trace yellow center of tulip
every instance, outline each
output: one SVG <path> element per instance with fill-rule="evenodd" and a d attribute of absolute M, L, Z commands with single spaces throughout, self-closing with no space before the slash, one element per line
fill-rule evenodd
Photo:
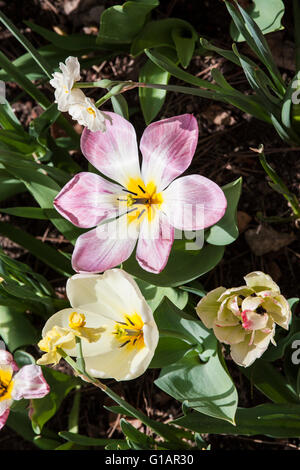
<path fill-rule="evenodd" d="M 93 116 L 95 119 L 96 115 L 95 111 L 92 107 L 88 107 L 87 109 L 86 107 L 87 112 Z"/>
<path fill-rule="evenodd" d="M 69 317 L 69 327 L 73 329 L 84 327 L 86 323 L 84 314 L 80 314 L 76 312 L 72 312 Z"/>
<path fill-rule="evenodd" d="M 118 341 L 121 343 L 120 348 L 126 347 L 132 349 L 132 348 L 141 349 L 145 346 L 144 340 L 143 329 L 144 323 L 141 318 L 137 313 L 132 314 L 124 316 L 124 322 L 116 322 L 115 329 L 113 333 Z"/>
<path fill-rule="evenodd" d="M 143 218 L 147 215 L 149 221 L 153 220 L 155 207 L 159 209 L 163 201 L 162 193 L 156 193 L 156 185 L 152 182 L 145 185 L 142 179 L 130 179 L 129 183 L 124 191 L 128 193 L 126 199 L 122 198 L 118 200 L 126 202 L 128 208 L 129 208 L 128 212 L 129 222 L 134 220 L 138 220 Z"/>
<path fill-rule="evenodd" d="M 13 386 L 12 376 L 13 372 L 12 370 L 1 370 L 0 368 L 0 402 L 7 399 L 11 398 L 11 393 Z"/>

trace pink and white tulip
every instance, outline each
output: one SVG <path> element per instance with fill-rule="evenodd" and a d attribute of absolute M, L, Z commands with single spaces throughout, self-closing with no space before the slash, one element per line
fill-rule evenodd
<path fill-rule="evenodd" d="M 227 289 L 223 287 L 216 288 L 201 299 L 196 308 L 197 314 L 207 328 L 213 328 L 214 333 L 218 340 L 230 346 L 232 359 L 240 366 L 248 367 L 265 352 L 271 342 L 275 345 L 274 337 L 276 324 L 288 330 L 291 317 L 291 312 L 288 302 L 281 293 L 278 286 L 269 275 L 259 271 L 255 271 L 245 276 L 246 285 Z"/>
<path fill-rule="evenodd" d="M 84 129 L 81 139 L 81 149 L 88 161 L 101 173 L 115 182 L 113 183 L 96 174 L 84 172 L 78 174 L 63 188 L 54 201 L 54 206 L 61 215 L 80 228 L 96 227 L 80 236 L 77 241 L 71 262 L 75 271 L 97 273 L 115 267 L 129 258 L 137 243 L 136 258 L 141 267 L 149 272 L 160 273 L 166 265 L 174 239 L 174 230 L 200 230 L 215 224 L 223 217 L 227 204 L 224 194 L 220 187 L 209 179 L 199 175 L 191 175 L 178 178 L 190 165 L 197 145 L 198 137 L 198 128 L 196 119 L 189 113 L 152 123 L 146 128 L 141 139 L 140 148 L 143 159 L 140 167 L 135 129 L 127 120 L 114 113 L 107 113 L 111 120 L 107 124 L 106 133 L 94 132 Z"/>
<path fill-rule="evenodd" d="M 0 350 L 0 430 L 5 424 L 10 412 L 10 407 L 15 400 L 41 398 L 48 394 L 50 390 L 50 388 L 44 378 L 40 367 L 32 364 L 23 366 L 20 370 L 14 360 L 12 354 L 4 350 Z"/>

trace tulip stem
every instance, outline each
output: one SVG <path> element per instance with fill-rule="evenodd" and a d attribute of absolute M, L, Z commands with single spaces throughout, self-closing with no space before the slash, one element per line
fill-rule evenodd
<path fill-rule="evenodd" d="M 77 338 L 76 341 L 78 354 L 77 363 L 66 353 L 61 348 L 57 348 L 58 352 L 75 371 L 78 376 L 84 381 L 92 384 L 103 391 L 127 412 L 131 415 L 138 419 L 145 425 L 150 428 L 156 433 L 168 441 L 179 446 L 178 448 L 190 449 L 192 447 L 186 442 L 181 440 L 177 435 L 178 430 L 170 425 L 154 421 L 128 403 L 107 386 L 97 379 L 88 374 L 86 370 L 84 358 L 82 354 L 81 340 L 79 337 L 77 342 Z M 188 439 L 193 439 L 193 434 L 185 431 L 184 434 Z"/>

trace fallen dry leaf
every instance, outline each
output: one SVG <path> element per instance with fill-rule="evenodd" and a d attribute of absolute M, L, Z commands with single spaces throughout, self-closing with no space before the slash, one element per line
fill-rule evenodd
<path fill-rule="evenodd" d="M 250 229 L 245 232 L 245 237 L 248 244 L 251 250 L 255 255 L 260 256 L 268 253 L 273 251 L 277 251 L 293 242 L 296 238 L 295 233 L 284 233 L 278 232 L 270 227 L 266 226 L 260 226 L 256 229 Z"/>

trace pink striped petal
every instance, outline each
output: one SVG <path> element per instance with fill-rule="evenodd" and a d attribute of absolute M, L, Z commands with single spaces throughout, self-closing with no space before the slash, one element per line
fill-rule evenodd
<path fill-rule="evenodd" d="M 15 400 L 19 400 L 23 398 L 28 399 L 42 398 L 50 392 L 50 388 L 43 376 L 41 367 L 31 364 L 30 365 L 26 365 L 21 368 L 14 377 L 14 386 L 12 392 L 12 398 Z"/>
<path fill-rule="evenodd" d="M 0 417 L 0 431 L 3 428 L 6 423 L 7 420 L 10 412 L 10 408 L 8 408 Z"/>
<path fill-rule="evenodd" d="M 9 365 L 13 370 L 14 371 L 18 371 L 19 369 L 16 363 L 13 358 L 13 355 L 9 352 L 5 350 L 0 349 L 0 366 L 3 365 Z"/>
<path fill-rule="evenodd" d="M 197 121 L 193 115 L 189 114 L 184 114 L 150 124 L 145 130 L 141 140 L 140 148 L 143 156 L 142 171 L 143 178 L 146 185 L 150 182 L 154 182 L 157 187 L 157 193 L 166 188 L 175 178 L 183 173 L 189 166 L 193 157 L 197 145 L 198 137 L 198 128 Z"/>
<path fill-rule="evenodd" d="M 160 273 L 166 266 L 174 239 L 174 228 L 171 227 L 165 215 L 159 211 L 155 216 L 155 219 L 149 223 L 148 219 L 144 218 L 141 224 L 139 239 L 136 252 L 136 258 L 141 267 L 145 270 L 154 273 Z"/>
<path fill-rule="evenodd" d="M 169 187 L 163 192 L 163 203 L 161 208 L 166 214 L 171 224 L 176 228 L 183 230 L 199 230 L 213 225 L 219 221 L 223 216 L 227 206 L 227 202 L 224 194 L 220 187 L 212 181 L 200 175 L 190 175 L 179 178 L 171 183 Z"/>
<path fill-rule="evenodd" d="M 138 234 L 136 233 L 131 234 L 127 222 L 126 216 L 123 216 L 118 219 L 102 225 L 80 236 L 77 240 L 72 258 L 72 265 L 74 270 L 78 272 L 84 272 L 97 273 L 102 272 L 119 265 L 124 261 L 129 258 L 135 246 Z"/>
<path fill-rule="evenodd" d="M 90 163 L 103 174 L 126 187 L 128 185 L 131 178 L 140 179 L 140 170 L 136 134 L 134 128 L 127 120 L 115 113 L 106 112 L 112 122 L 107 121 L 105 133 L 100 131 L 93 132 L 85 128 L 81 137 L 81 150 Z"/>
<path fill-rule="evenodd" d="M 93 227 L 100 223 L 103 219 L 110 217 L 116 214 L 118 210 L 117 194 L 122 193 L 122 188 L 118 185 L 114 184 L 95 174 L 86 172 L 82 172 L 73 177 L 62 189 L 54 200 L 54 206 L 61 215 L 75 225 L 82 228 L 88 228 Z"/>

